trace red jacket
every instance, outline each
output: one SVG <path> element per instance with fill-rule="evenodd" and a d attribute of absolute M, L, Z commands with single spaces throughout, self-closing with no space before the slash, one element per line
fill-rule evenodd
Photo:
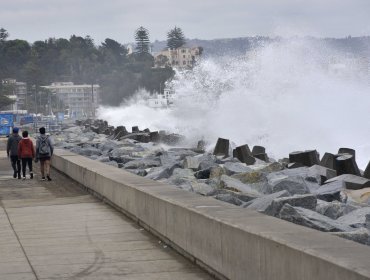
<path fill-rule="evenodd" d="M 35 152 L 33 142 L 28 138 L 24 138 L 19 142 L 18 147 L 18 157 L 21 158 L 34 158 L 35 156 Z"/>

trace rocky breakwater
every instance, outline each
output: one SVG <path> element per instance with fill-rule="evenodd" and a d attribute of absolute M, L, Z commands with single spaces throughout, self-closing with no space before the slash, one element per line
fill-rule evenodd
<path fill-rule="evenodd" d="M 316 150 L 293 152 L 286 158 L 275 160 L 268 155 L 264 147 L 254 146 L 251 150 L 247 144 L 235 147 L 228 139 L 219 138 L 215 147 L 210 151 L 206 151 L 206 143 L 199 141 L 197 147 L 181 147 L 183 136 L 162 131 L 152 133 L 149 129 L 141 130 L 134 126 L 129 133 L 124 126 L 112 127 L 102 120 L 79 122 L 77 126 L 65 129 L 55 137 L 57 146 L 101 162 L 121 168 L 143 177 L 166 182 L 175 187 L 207 196 L 295 223 L 365 244 L 370 246 L 370 162 L 365 171 L 360 170 L 356 163 L 356 152 L 348 148 L 340 148 L 336 154 L 327 153 L 321 158 Z"/>

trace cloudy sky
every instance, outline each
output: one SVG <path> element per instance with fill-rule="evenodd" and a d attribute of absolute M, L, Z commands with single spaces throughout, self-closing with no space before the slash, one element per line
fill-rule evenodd
<path fill-rule="evenodd" d="M 175 26 L 181 27 L 188 38 L 210 39 L 239 37 L 259 35 L 278 35 L 282 36 L 303 35 L 310 35 L 324 37 L 336 37 L 370 35 L 370 0 L 217 0 L 69 0 L 0 0 L 0 27 L 4 27 L 11 35 L 10 39 L 20 38 L 30 41 L 41 40 L 51 37 L 61 37 L 68 38 L 73 34 L 83 36 L 90 35 L 98 44 L 108 37 L 123 43 L 132 42 L 135 29 L 142 25 L 148 29 L 152 41 L 165 39 L 167 31 Z"/>

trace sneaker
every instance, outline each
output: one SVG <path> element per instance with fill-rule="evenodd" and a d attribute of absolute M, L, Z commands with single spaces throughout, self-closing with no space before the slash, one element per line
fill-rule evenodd
<path fill-rule="evenodd" d="M 52 180 L 49 175 L 47 175 L 47 179 L 48 181 L 52 181 Z"/>
<path fill-rule="evenodd" d="M 45 181 L 45 177 L 43 177 L 42 176 L 41 181 Z"/>
<path fill-rule="evenodd" d="M 26 178 L 27 177 L 23 176 L 22 180 L 26 180 Z"/>
<path fill-rule="evenodd" d="M 30 172 L 30 179 L 33 179 L 33 172 Z"/>

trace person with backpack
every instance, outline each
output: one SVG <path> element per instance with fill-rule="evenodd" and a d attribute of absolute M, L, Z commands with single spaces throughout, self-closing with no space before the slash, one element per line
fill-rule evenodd
<path fill-rule="evenodd" d="M 45 127 L 42 127 L 39 129 L 40 135 L 37 139 L 36 144 L 36 163 L 39 159 L 40 161 L 40 166 L 42 178 L 43 179 L 40 180 L 45 181 L 45 174 L 48 181 L 52 180 L 50 176 L 50 160 L 53 154 L 53 147 L 51 139 L 45 134 L 46 132 Z"/>
<path fill-rule="evenodd" d="M 18 175 L 18 179 L 21 179 L 21 173 L 20 175 L 21 169 L 21 165 L 20 160 L 18 157 L 18 145 L 22 138 L 18 135 L 19 130 L 17 127 L 13 127 L 12 134 L 8 139 L 7 144 L 7 156 L 10 157 L 12 167 L 14 172 L 13 174 L 13 178 L 17 178 L 17 174 Z"/>
<path fill-rule="evenodd" d="M 23 139 L 19 142 L 18 147 L 18 156 L 21 160 L 22 162 L 22 168 L 23 180 L 27 179 L 26 178 L 26 170 L 27 164 L 29 168 L 30 178 L 31 179 L 33 179 L 33 175 L 32 164 L 33 158 L 35 158 L 35 151 L 33 143 L 28 137 L 28 131 L 23 131 L 22 135 Z"/>

